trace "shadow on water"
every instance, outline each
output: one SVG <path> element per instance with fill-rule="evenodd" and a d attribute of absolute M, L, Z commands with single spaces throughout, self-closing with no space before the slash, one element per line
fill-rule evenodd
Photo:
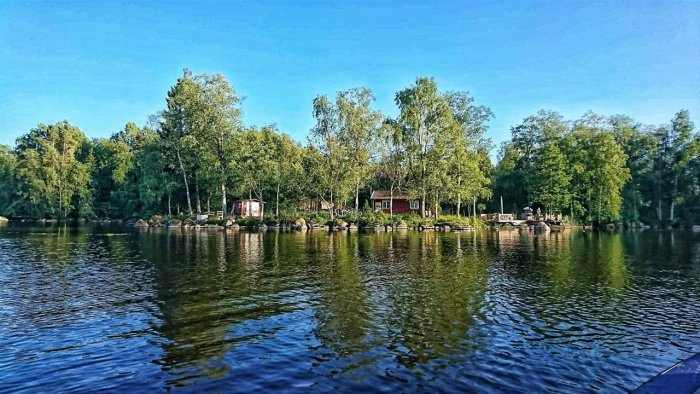
<path fill-rule="evenodd" d="M 179 388 L 195 391 L 316 390 L 461 391 L 545 391 L 628 391 L 668 365 L 699 350 L 700 244 L 697 234 L 667 232 L 586 233 L 575 231 L 545 233 L 484 231 L 459 233 L 411 232 L 358 234 L 313 232 L 306 233 L 193 231 L 95 226 L 0 226 L 0 364 L 10 366 L 0 381 L 0 391 L 61 389 L 156 390 Z"/>

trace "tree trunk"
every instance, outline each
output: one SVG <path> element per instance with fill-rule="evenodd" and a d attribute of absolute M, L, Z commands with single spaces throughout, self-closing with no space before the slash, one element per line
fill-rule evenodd
<path fill-rule="evenodd" d="M 227 209 L 226 186 L 225 182 L 226 176 L 226 160 L 223 149 L 225 137 L 225 134 L 222 130 L 217 143 L 217 150 L 219 162 L 221 179 L 222 206 L 223 214 L 225 218 L 227 215 Z M 233 207 L 231 212 L 233 214 Z"/>
<path fill-rule="evenodd" d="M 390 218 L 393 218 L 393 195 L 394 187 L 392 183 L 390 191 Z M 409 209 L 410 207 L 410 199 L 409 201 Z"/>
<path fill-rule="evenodd" d="M 435 222 L 438 222 L 439 219 L 438 214 L 438 208 L 439 202 L 438 204 L 439 198 L 438 200 L 438 195 L 436 192 L 435 196 L 435 200 L 434 205 L 435 210 L 434 214 Z"/>
<path fill-rule="evenodd" d="M 476 196 L 474 196 L 473 199 L 473 218 L 476 219 Z"/>
<path fill-rule="evenodd" d="M 202 210 L 201 209 L 201 202 L 199 186 L 199 179 L 196 175 L 195 177 L 195 189 L 196 197 L 197 213 L 200 214 L 201 214 Z"/>
<path fill-rule="evenodd" d="M 278 219 L 279 219 L 279 206 L 280 188 L 280 183 L 278 180 L 277 184 L 276 197 L 276 205 L 275 214 Z"/>
<path fill-rule="evenodd" d="M 461 202 L 461 192 L 458 192 L 457 199 L 457 217 L 460 218 Z"/>
<path fill-rule="evenodd" d="M 334 218 L 334 214 L 333 210 L 334 206 L 333 201 L 333 190 L 331 187 L 330 192 L 330 202 L 329 213 L 332 221 Z"/>
<path fill-rule="evenodd" d="M 172 217 L 171 202 L 171 193 L 168 193 L 168 214 L 170 218 Z"/>
<path fill-rule="evenodd" d="M 422 188 L 421 207 L 421 217 L 424 218 L 426 217 L 426 192 L 425 187 Z"/>
<path fill-rule="evenodd" d="M 188 205 L 188 211 L 189 215 L 192 215 L 192 207 L 189 188 L 186 171 L 185 170 L 184 165 L 182 161 L 181 156 L 179 149 L 176 152 L 177 158 L 179 163 L 183 178 L 184 185 L 185 185 L 187 201 Z"/>
<path fill-rule="evenodd" d="M 359 183 L 356 183 L 355 198 L 355 211 L 358 212 L 359 212 Z"/>
<path fill-rule="evenodd" d="M 674 177 L 669 209 L 669 221 L 672 226 L 675 217 L 674 212 L 675 214 L 675 200 L 678 193 L 678 178 Z"/>
<path fill-rule="evenodd" d="M 598 216 L 597 221 L 599 225 L 602 223 L 601 216 L 602 206 L 601 191 L 599 187 L 598 200 Z"/>

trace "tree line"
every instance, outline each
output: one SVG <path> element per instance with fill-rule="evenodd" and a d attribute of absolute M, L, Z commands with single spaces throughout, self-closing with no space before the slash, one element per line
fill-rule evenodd
<path fill-rule="evenodd" d="M 509 209 L 514 211 L 537 201 L 549 212 L 563 212 L 583 223 L 623 223 L 630 226 L 643 224 L 665 226 L 700 222 L 700 134 L 695 131 L 687 110 L 680 110 L 668 124 L 657 126 L 643 125 L 626 116 L 603 116 L 590 112 L 575 121 L 568 121 L 554 111 L 539 111 L 511 129 L 512 139 L 501 145 L 498 162 L 492 174 L 494 193 L 503 197 Z"/>
<path fill-rule="evenodd" d="M 547 212 L 560 212 L 586 223 L 613 222 L 671 224 L 700 220 L 700 139 L 686 111 L 680 111 L 667 126 L 643 126 L 624 116 L 603 117 L 590 112 L 577 121 L 566 121 L 556 112 L 542 111 L 511 128 L 512 138 L 501 146 L 496 166 L 488 157 L 493 145 L 486 135 L 493 112 L 465 91 L 440 91 L 433 78 L 417 78 L 413 84 L 395 93 L 398 116 L 388 117 L 373 107 L 375 98 L 371 90 L 363 87 L 340 91 L 333 97 L 318 95 L 310 105 L 315 122 L 304 145 L 295 141 L 272 124 L 260 127 L 245 125 L 241 108 L 242 98 L 222 74 L 198 74 L 186 70 L 166 94 L 164 110 L 152 116 L 143 128 L 131 122 L 108 138 L 91 139 L 68 121 L 38 126 L 16 140 L 15 147 L 0 146 L 0 214 L 13 217 L 40 218 L 131 218 L 162 214 L 175 215 L 217 211 L 232 212 L 233 199 L 255 198 L 266 202 L 266 213 L 275 218 L 303 215 L 303 211 L 326 209 L 331 217 L 338 212 L 366 210 L 370 190 L 402 191 L 419 202 L 420 216 L 437 218 L 442 213 L 468 215 L 500 209 L 498 202 L 502 197 L 509 211 L 516 212 L 533 203 L 541 204 Z"/>

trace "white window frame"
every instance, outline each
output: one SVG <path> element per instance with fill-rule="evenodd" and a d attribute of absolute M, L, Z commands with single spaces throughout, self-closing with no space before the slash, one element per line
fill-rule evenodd
<path fill-rule="evenodd" d="M 382 200 L 382 209 L 390 209 L 391 205 L 391 200 Z"/>
<path fill-rule="evenodd" d="M 410 203 L 410 209 L 412 210 L 416 210 L 420 209 L 420 207 L 419 200 L 411 200 Z"/>

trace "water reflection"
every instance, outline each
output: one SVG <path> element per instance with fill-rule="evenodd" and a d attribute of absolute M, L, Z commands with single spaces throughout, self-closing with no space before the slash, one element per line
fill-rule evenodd
<path fill-rule="evenodd" d="M 480 231 L 459 233 L 407 232 L 360 234 L 309 232 L 305 233 L 197 231 L 56 226 L 27 228 L 9 225 L 0 230 L 0 363 L 10 365 L 8 377 L 0 378 L 0 389 L 166 389 L 183 386 L 196 391 L 331 390 L 337 386 L 349 391 L 383 388 L 392 391 L 520 391 L 525 387 L 544 391 L 628 390 L 668 364 L 694 352 L 700 339 L 697 304 L 700 299 L 700 249 L 697 235 L 666 232 L 614 233 L 553 232 L 549 233 Z M 97 383 L 85 371 L 104 378 Z M 42 370 L 39 380 L 26 378 Z"/>

